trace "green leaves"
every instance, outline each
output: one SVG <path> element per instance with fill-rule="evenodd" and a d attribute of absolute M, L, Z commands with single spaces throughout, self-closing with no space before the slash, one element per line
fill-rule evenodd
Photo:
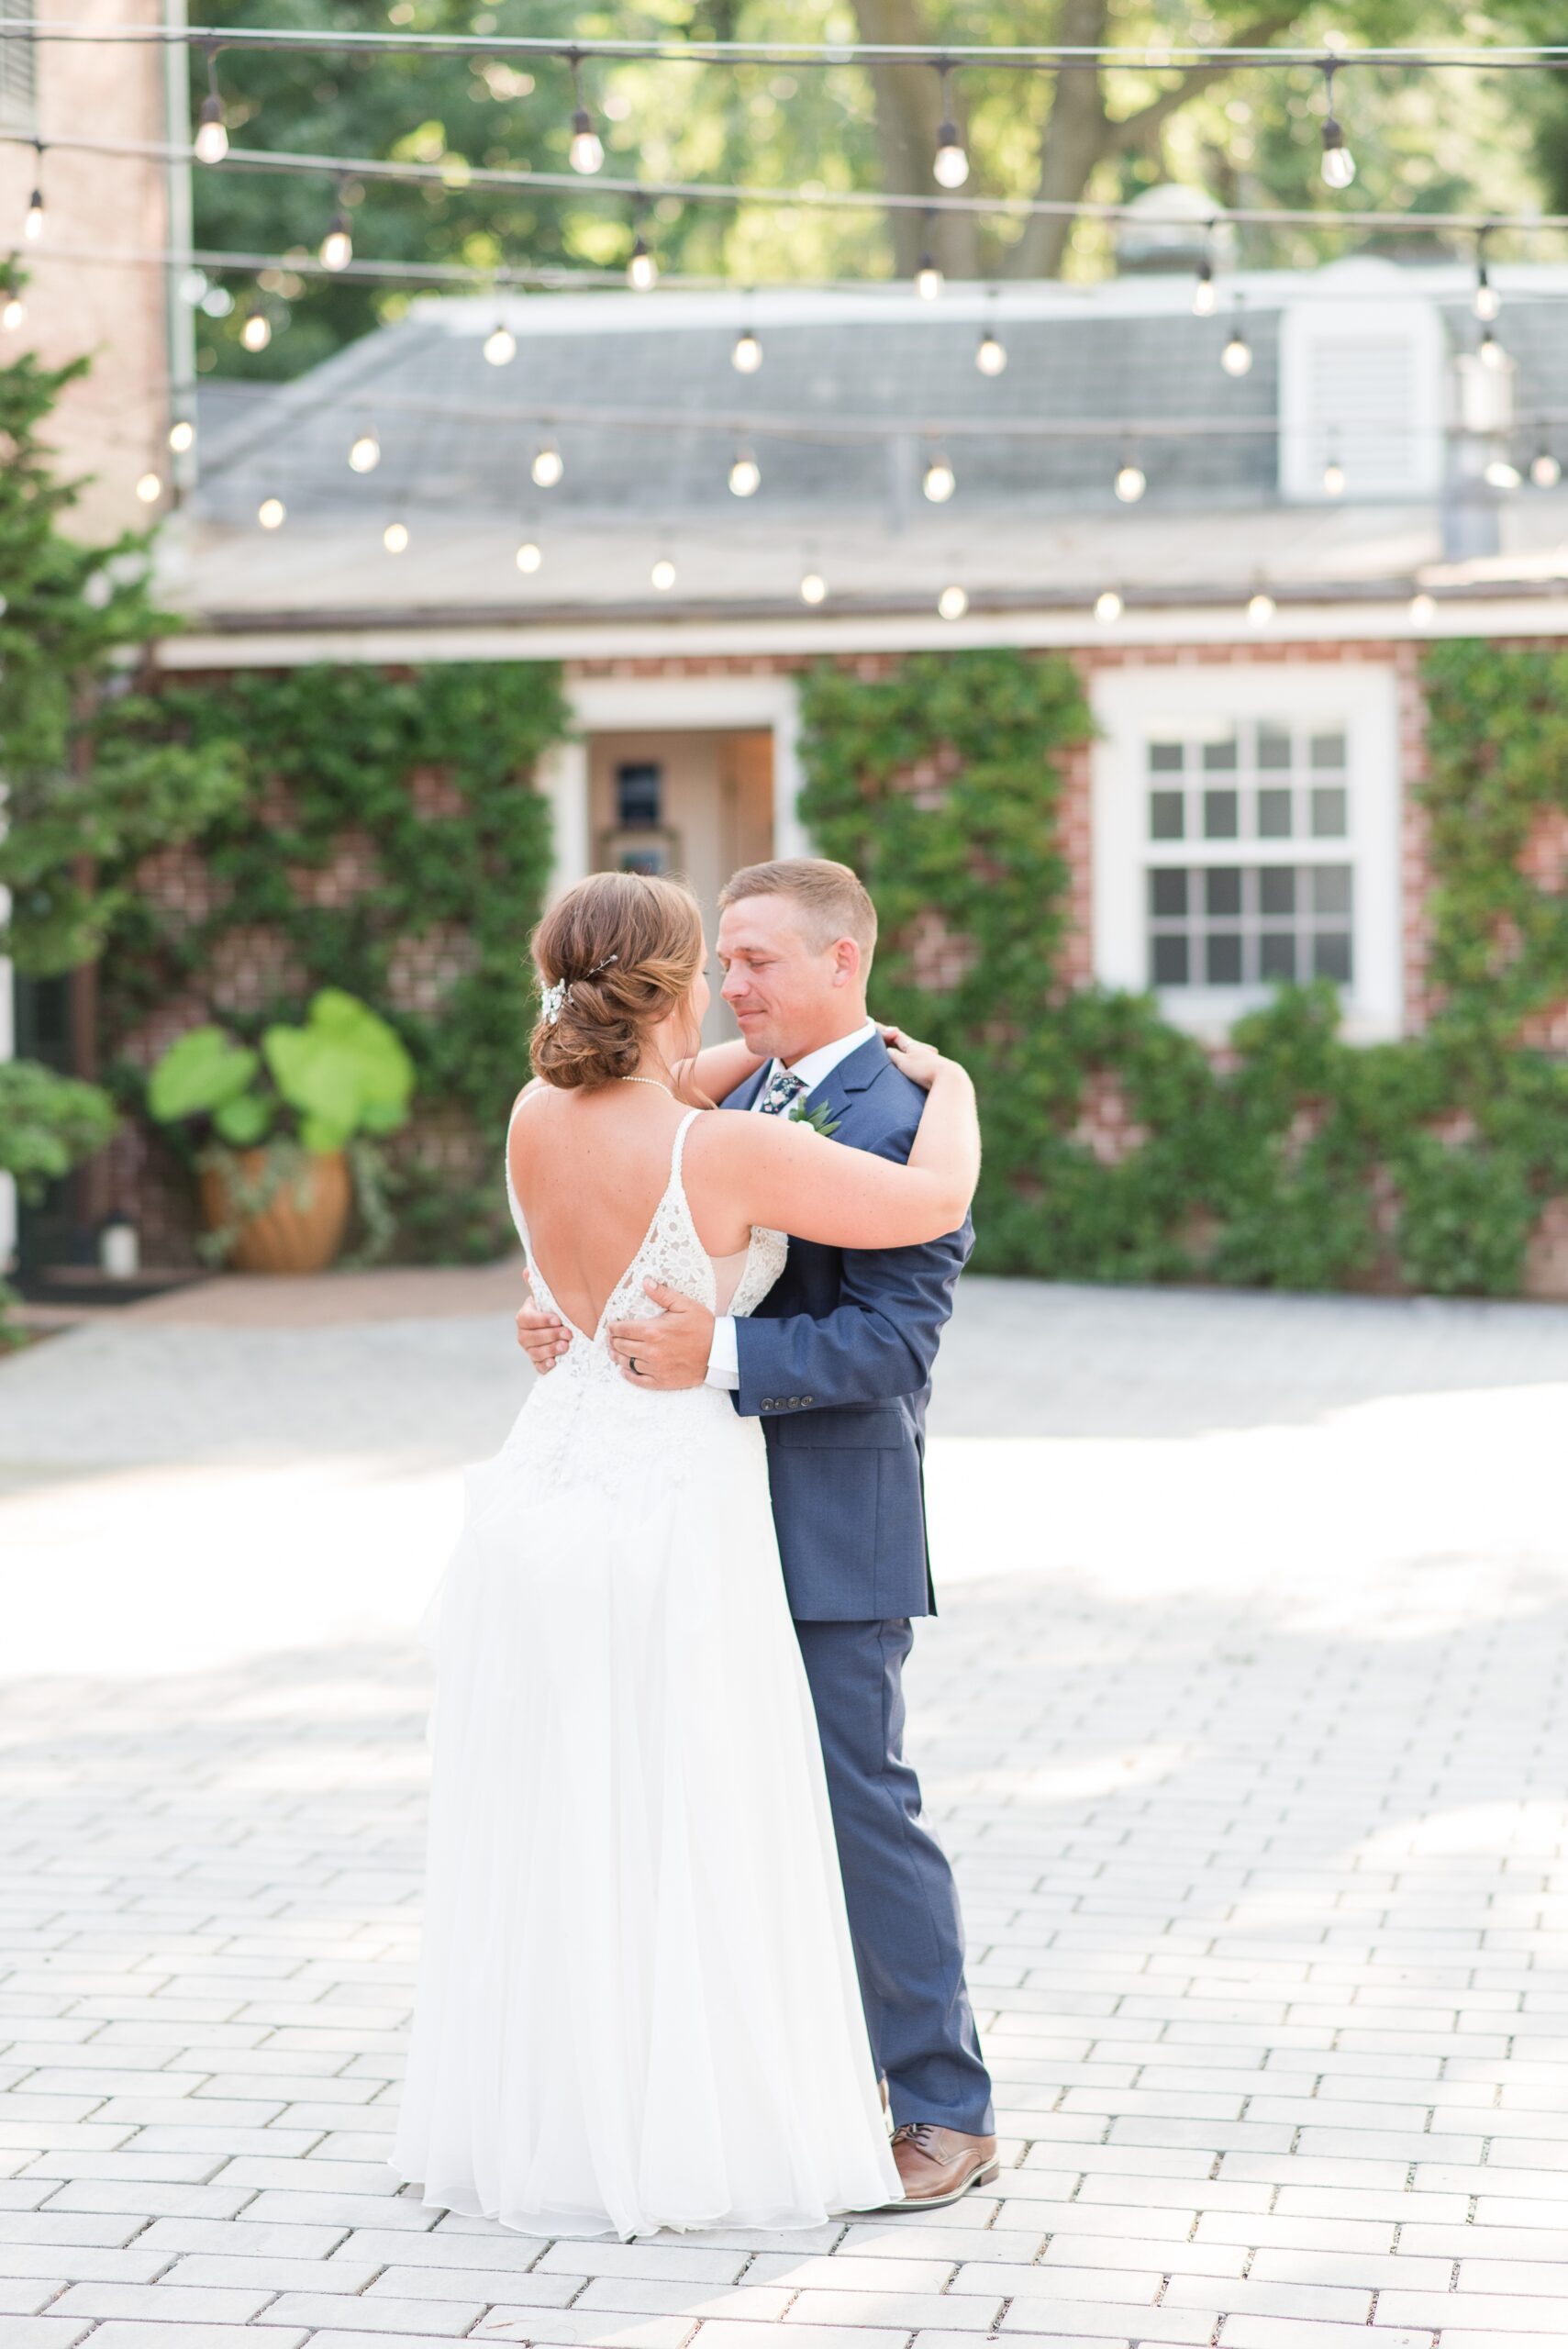
<path fill-rule="evenodd" d="M 100 1087 L 60 1075 L 36 1062 L 0 1061 L 0 1172 L 14 1176 L 24 1197 L 38 1195 L 48 1182 L 66 1173 L 112 1138 L 120 1119 L 111 1097 Z"/>
<path fill-rule="evenodd" d="M 314 997 L 305 1027 L 269 1026 L 262 1037 L 262 1052 L 284 1101 L 299 1116 L 301 1141 L 311 1151 L 335 1151 L 356 1133 L 387 1134 L 405 1123 L 415 1082 L 414 1063 L 395 1031 L 367 1007 L 338 988 L 324 988 Z"/>
<path fill-rule="evenodd" d="M 257 1052 L 234 1043 L 217 1026 L 209 1024 L 189 1030 L 169 1048 L 150 1073 L 147 1098 L 150 1114 L 161 1123 L 172 1123 L 195 1115 L 209 1115 L 230 1107 L 246 1091 L 260 1064 Z"/>

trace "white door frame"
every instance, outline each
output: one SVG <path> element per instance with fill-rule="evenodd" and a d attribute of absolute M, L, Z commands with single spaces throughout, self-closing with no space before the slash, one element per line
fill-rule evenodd
<path fill-rule="evenodd" d="M 768 729 L 773 740 L 773 854 L 782 857 L 809 853 L 810 845 L 799 816 L 800 785 L 798 692 L 794 676 L 776 674 L 687 676 L 673 674 L 567 680 L 566 690 L 573 736 L 548 750 L 539 763 L 536 784 L 551 807 L 554 849 L 550 895 L 556 896 L 591 870 L 588 736 L 597 732 Z"/>

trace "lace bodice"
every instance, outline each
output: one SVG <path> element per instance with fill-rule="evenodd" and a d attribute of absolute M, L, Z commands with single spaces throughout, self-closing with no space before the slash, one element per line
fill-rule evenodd
<path fill-rule="evenodd" d="M 788 1241 L 784 1233 L 754 1226 L 735 1278 L 732 1259 L 713 1259 L 696 1233 L 682 1175 L 685 1138 L 701 1111 L 693 1108 L 682 1119 L 673 1138 L 669 1180 L 639 1246 L 611 1291 L 592 1333 L 577 1329 L 556 1301 L 535 1255 L 511 1174 L 508 1128 L 505 1166 L 508 1203 L 528 1267 L 530 1285 L 539 1308 L 555 1313 L 570 1333 L 568 1353 L 559 1360 L 548 1384 L 619 1375 L 605 1332 L 616 1321 L 651 1317 L 660 1310 L 643 1291 L 646 1279 L 678 1291 L 714 1310 L 742 1318 L 753 1312 L 784 1270 Z M 513 1108 L 513 1119 L 530 1097 L 525 1094 Z"/>

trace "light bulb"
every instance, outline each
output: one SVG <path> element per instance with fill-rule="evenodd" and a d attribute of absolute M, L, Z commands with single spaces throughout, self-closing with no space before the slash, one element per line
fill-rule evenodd
<path fill-rule="evenodd" d="M 41 188 L 35 185 L 31 193 L 24 224 L 24 235 L 28 241 L 37 242 L 42 237 L 44 223 L 44 206 Z"/>
<path fill-rule="evenodd" d="M 1490 323 L 1498 317 L 1501 306 L 1500 296 L 1490 280 L 1485 262 L 1478 264 L 1476 284 L 1473 297 L 1473 315 L 1484 323 Z"/>
<path fill-rule="evenodd" d="M 1436 607 L 1433 597 L 1425 592 L 1419 592 L 1411 597 L 1407 614 L 1414 626 L 1424 627 L 1429 625 L 1435 615 Z"/>
<path fill-rule="evenodd" d="M 250 314 L 244 321 L 240 335 L 242 345 L 248 351 L 258 352 L 267 347 L 272 338 L 272 326 L 266 315 L 259 310 Z"/>
<path fill-rule="evenodd" d="M 214 95 L 209 95 L 203 102 L 194 145 L 196 160 L 206 165 L 216 165 L 223 161 L 228 150 L 228 137 L 223 121 L 221 101 Z"/>
<path fill-rule="evenodd" d="M 1321 176 L 1326 185 L 1334 190 L 1342 191 L 1351 185 L 1355 177 L 1356 166 L 1340 126 L 1330 117 L 1323 126 L 1323 151 L 1321 162 Z"/>
<path fill-rule="evenodd" d="M 1108 588 L 1097 596 L 1094 608 L 1096 621 L 1104 626 L 1112 625 L 1121 618 L 1124 608 L 1123 599 L 1118 592 Z"/>
<path fill-rule="evenodd" d="M 1505 353 L 1488 328 L 1482 335 L 1477 355 L 1481 364 L 1492 370 L 1500 370 L 1504 364 Z"/>
<path fill-rule="evenodd" d="M 943 587 L 938 598 L 937 607 L 940 616 L 950 620 L 961 618 L 968 609 L 969 600 L 966 591 L 956 584 Z"/>
<path fill-rule="evenodd" d="M 1250 624 L 1255 628 L 1266 627 L 1272 622 L 1275 615 L 1275 605 L 1273 600 L 1267 593 L 1258 592 L 1251 596 L 1247 607 L 1247 618 Z"/>
<path fill-rule="evenodd" d="M 484 341 L 482 353 L 487 362 L 497 367 L 507 364 L 515 358 L 517 351 L 516 339 L 504 323 L 498 322 Z"/>
<path fill-rule="evenodd" d="M 257 519 L 262 528 L 269 530 L 273 530 L 279 528 L 285 518 L 286 509 L 283 501 L 275 496 L 269 496 L 261 501 L 258 508 Z"/>
<path fill-rule="evenodd" d="M 26 318 L 26 306 L 21 295 L 13 289 L 6 294 L 3 304 L 0 307 L 0 326 L 8 331 L 17 329 Z"/>
<path fill-rule="evenodd" d="M 1123 464 L 1117 473 L 1114 485 L 1117 497 L 1124 503 L 1134 503 L 1141 498 L 1147 486 L 1146 476 L 1140 467 L 1130 462 Z"/>
<path fill-rule="evenodd" d="M 762 362 L 762 351 L 761 344 L 753 330 L 749 327 L 742 329 L 732 347 L 731 364 L 738 373 L 748 374 L 756 373 Z"/>
<path fill-rule="evenodd" d="M 556 486 L 563 477 L 564 466 L 561 453 L 553 443 L 547 443 L 536 451 L 530 467 L 532 480 L 537 486 L 547 488 Z"/>
<path fill-rule="evenodd" d="M 754 494 L 760 486 L 761 479 L 760 468 L 752 455 L 742 453 L 734 459 L 728 473 L 728 488 L 737 496 L 747 497 Z"/>
<path fill-rule="evenodd" d="M 954 122 L 947 118 L 939 126 L 933 166 L 934 176 L 939 184 L 949 190 L 957 190 L 964 184 L 969 175 L 969 160 Z"/>
<path fill-rule="evenodd" d="M 399 554 L 407 550 L 410 535 L 407 526 L 400 520 L 394 520 L 386 526 L 383 534 L 383 545 L 389 553 Z"/>
<path fill-rule="evenodd" d="M 346 215 L 340 209 L 334 214 L 319 250 L 319 259 L 326 269 L 335 273 L 346 269 L 352 258 L 352 240 Z"/>
<path fill-rule="evenodd" d="M 140 476 L 136 484 L 136 493 L 139 499 L 145 504 L 156 503 L 162 494 L 163 485 L 160 475 L 154 471 L 149 470 Z"/>
<path fill-rule="evenodd" d="M 799 594 L 802 600 L 808 605 L 817 605 L 824 601 L 828 593 L 827 584 L 824 578 L 815 571 L 808 571 L 802 578 L 799 584 Z"/>
<path fill-rule="evenodd" d="M 956 487 L 956 478 L 951 464 L 943 455 L 932 457 L 926 469 L 922 480 L 923 494 L 929 501 L 937 504 L 946 503 L 953 495 Z"/>
<path fill-rule="evenodd" d="M 651 584 L 657 591 L 665 592 L 672 588 L 675 583 L 677 574 L 675 563 L 667 558 L 662 558 L 654 562 L 650 574 Z"/>
<path fill-rule="evenodd" d="M 930 254 L 921 256 L 915 276 L 915 286 L 919 298 L 928 301 L 935 300 L 940 294 L 943 283 L 942 273 Z"/>
<path fill-rule="evenodd" d="M 168 434 L 168 445 L 174 453 L 184 453 L 194 446 L 196 435 L 195 424 L 187 418 L 177 418 L 172 423 Z"/>
<path fill-rule="evenodd" d="M 1206 257 L 1198 265 L 1191 303 L 1192 313 L 1195 316 L 1206 317 L 1213 315 L 1217 299 L 1211 262 Z"/>
<path fill-rule="evenodd" d="M 1346 487 L 1346 475 L 1342 466 L 1336 458 L 1330 457 L 1325 466 L 1322 477 L 1322 485 L 1325 495 L 1330 498 L 1338 498 L 1343 495 Z"/>
<path fill-rule="evenodd" d="M 585 107 L 579 106 L 573 117 L 573 132 L 569 151 L 571 168 L 581 174 L 593 175 L 602 168 L 604 158 L 603 143 L 594 128 L 592 118 Z"/>
<path fill-rule="evenodd" d="M 988 328 L 983 335 L 976 351 L 975 364 L 979 372 L 989 377 L 998 376 L 1005 369 L 1007 362 L 1006 349 Z"/>
<path fill-rule="evenodd" d="M 1535 485 L 1543 489 L 1557 486 L 1562 475 L 1562 463 L 1550 450 L 1542 449 L 1535 455 L 1530 467 L 1530 477 Z"/>
<path fill-rule="evenodd" d="M 525 540 L 517 549 L 515 559 L 517 567 L 521 573 L 532 574 L 539 569 L 542 560 L 541 551 L 538 544 L 530 540 Z"/>
<path fill-rule="evenodd" d="M 1521 476 L 1518 469 L 1507 460 L 1498 459 L 1486 463 L 1482 477 L 1490 487 L 1506 492 L 1518 488 L 1521 483 Z"/>
<path fill-rule="evenodd" d="M 348 461 L 350 467 L 356 473 L 363 474 L 373 471 L 380 462 L 381 455 L 380 444 L 373 428 L 366 426 L 351 443 Z"/>
<path fill-rule="evenodd" d="M 1238 327 L 1221 352 L 1221 365 L 1227 373 L 1235 378 L 1243 377 L 1250 370 L 1252 363 L 1252 352 Z"/>
<path fill-rule="evenodd" d="M 656 284 L 659 273 L 657 262 L 642 235 L 638 235 L 628 264 L 628 281 L 632 289 L 639 292 L 649 292 Z"/>

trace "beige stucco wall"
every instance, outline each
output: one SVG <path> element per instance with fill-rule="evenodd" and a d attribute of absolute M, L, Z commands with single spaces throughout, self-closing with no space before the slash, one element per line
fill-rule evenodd
<path fill-rule="evenodd" d="M 158 161 L 85 154 L 47 145 L 52 135 L 158 143 L 166 139 L 162 45 L 127 46 L 102 37 L 87 43 L 36 43 L 36 133 L 47 142 L 42 166 L 47 223 L 39 244 L 22 245 L 21 228 L 37 163 L 32 148 L 6 140 L 0 152 L 0 260 L 16 246 L 29 275 L 25 324 L 0 338 L 0 359 L 28 347 L 51 366 L 86 352 L 95 358 L 91 375 L 69 388 L 55 417 L 52 435 L 67 476 L 95 475 L 68 526 L 83 537 L 101 538 L 164 510 L 139 503 L 134 484 L 150 466 L 169 474 L 165 269 L 129 255 L 161 252 L 169 240 L 168 166 Z M 163 21 L 162 0 L 38 0 L 38 17 L 88 26 L 105 37 L 119 25 L 158 25 Z M 29 127 L 12 118 L 5 126 L 8 133 Z"/>

